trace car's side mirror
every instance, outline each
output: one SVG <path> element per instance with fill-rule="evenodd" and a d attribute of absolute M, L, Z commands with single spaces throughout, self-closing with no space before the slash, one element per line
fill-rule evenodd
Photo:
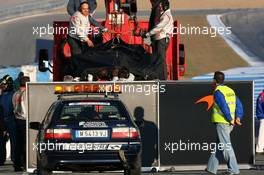
<path fill-rule="evenodd" d="M 41 49 L 39 50 L 39 54 L 38 67 L 40 72 L 45 72 L 50 69 L 48 67 L 49 63 L 48 65 L 49 60 L 48 51 L 47 49 Z"/>
<path fill-rule="evenodd" d="M 41 127 L 41 123 L 39 122 L 30 122 L 29 125 L 30 129 L 37 130 L 39 130 Z"/>

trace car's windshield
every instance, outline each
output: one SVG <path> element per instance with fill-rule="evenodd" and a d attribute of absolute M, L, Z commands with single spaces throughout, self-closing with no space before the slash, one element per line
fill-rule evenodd
<path fill-rule="evenodd" d="M 79 102 L 74 102 L 64 103 L 64 104 L 61 110 L 59 119 L 60 121 L 71 120 L 126 120 L 126 116 L 127 114 L 124 110 L 123 106 L 120 102 L 116 101 L 99 102 L 91 101 L 77 101 Z"/>

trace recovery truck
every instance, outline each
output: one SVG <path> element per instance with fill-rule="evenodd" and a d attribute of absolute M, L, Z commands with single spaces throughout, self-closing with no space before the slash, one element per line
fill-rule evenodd
<path fill-rule="evenodd" d="M 127 45 L 139 45 L 143 47 L 147 53 L 152 54 L 152 47 L 145 44 L 142 38 L 142 32 L 147 32 L 149 23 L 147 20 L 138 20 L 136 15 L 137 11 L 137 4 L 136 0 L 105 0 L 106 16 L 105 20 L 99 22 L 104 26 L 111 31 L 115 31 L 112 33 L 103 33 L 103 43 L 116 40 L 115 39 L 124 41 Z M 53 64 L 46 65 L 49 60 L 48 51 L 45 49 L 41 49 L 39 52 L 39 70 L 42 72 L 49 71 L 53 73 L 53 81 L 62 81 L 64 76 L 65 76 L 65 72 L 63 71 L 71 58 L 69 45 L 67 44 L 62 45 L 64 42 L 67 35 L 67 31 L 63 29 L 70 27 L 68 21 L 54 21 L 54 30 L 61 30 L 63 31 L 54 33 L 54 37 L 53 56 L 52 55 Z M 179 80 L 181 76 L 185 74 L 186 67 L 185 48 L 183 44 L 180 44 L 180 35 L 177 33 L 171 36 L 169 46 L 167 50 L 166 62 L 167 66 L 167 80 Z M 179 23 L 176 19 L 174 22 L 174 26 L 176 29 L 179 25 Z"/>

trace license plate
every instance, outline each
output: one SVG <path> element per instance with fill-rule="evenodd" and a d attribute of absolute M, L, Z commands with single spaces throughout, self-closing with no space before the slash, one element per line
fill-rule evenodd
<path fill-rule="evenodd" d="M 76 132 L 76 137 L 79 138 L 95 138 L 93 137 L 99 138 L 97 137 L 101 138 L 105 138 L 108 137 L 108 131 L 106 130 L 79 130 L 77 131 Z"/>

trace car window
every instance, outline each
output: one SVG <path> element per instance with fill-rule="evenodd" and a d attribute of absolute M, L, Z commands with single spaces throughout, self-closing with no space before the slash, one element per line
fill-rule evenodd
<path fill-rule="evenodd" d="M 124 112 L 124 107 L 120 104 L 122 103 L 114 102 L 99 102 L 84 101 L 80 102 L 73 102 L 65 103 L 62 108 L 60 114 L 59 120 L 63 121 L 68 120 L 126 120 L 126 116 L 127 114 L 128 113 Z"/>
<path fill-rule="evenodd" d="M 53 116 L 55 110 L 57 105 L 57 103 L 53 103 L 48 110 L 48 112 L 47 112 L 42 124 L 44 125 L 45 128 L 50 122 L 52 118 L 51 116 Z"/>

